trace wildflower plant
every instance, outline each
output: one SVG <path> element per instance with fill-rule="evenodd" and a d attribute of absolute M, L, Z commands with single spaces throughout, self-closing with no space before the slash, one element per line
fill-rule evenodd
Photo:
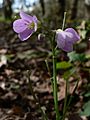
<path fill-rule="evenodd" d="M 56 120 L 65 120 L 65 118 L 69 105 L 70 99 L 68 103 L 67 104 L 67 99 L 68 83 L 66 79 L 66 83 L 65 98 L 63 110 L 63 114 L 62 117 L 59 111 L 58 102 L 58 96 L 57 91 L 58 93 L 57 80 L 56 65 L 57 61 L 56 63 L 56 52 L 57 48 L 59 48 L 64 51 L 68 53 L 69 52 L 73 51 L 73 46 L 79 39 L 80 41 L 80 37 L 78 33 L 72 28 L 68 28 L 64 30 L 63 31 L 64 27 L 66 14 L 65 12 L 63 22 L 62 29 L 55 30 L 51 30 L 51 34 L 52 33 L 50 38 L 51 38 L 50 42 L 51 40 L 52 54 L 53 70 L 53 76 L 51 76 L 53 79 L 52 84 L 54 100 L 54 105 L 56 116 Z M 36 16 L 31 16 L 21 11 L 20 14 L 21 19 L 15 20 L 13 24 L 13 29 L 18 35 L 21 41 L 25 41 L 26 40 L 30 37 L 31 37 L 32 34 L 37 31 L 38 25 L 38 20 Z M 30 79 L 30 76 L 29 79 L 30 89 L 35 100 L 35 101 L 39 103 L 38 100 L 33 91 Z M 47 116 L 40 106 L 40 103 L 39 105 L 39 109 L 41 110 L 42 114 L 44 120 L 48 120 L 48 117 Z M 40 39 L 40 34 L 39 37 Z M 57 42 L 57 46 L 56 44 Z"/>

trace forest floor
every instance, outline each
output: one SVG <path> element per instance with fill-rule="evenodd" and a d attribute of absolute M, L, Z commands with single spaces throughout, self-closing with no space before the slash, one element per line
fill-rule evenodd
<path fill-rule="evenodd" d="M 37 38 L 31 37 L 35 40 L 28 40 L 24 42 L 22 42 L 18 39 L 17 35 L 13 32 L 12 27 L 13 26 L 9 23 L 1 22 L 0 25 L 0 120 L 42 120 L 41 113 L 38 109 L 38 105 L 34 100 L 29 88 L 28 72 L 26 71 L 29 70 L 30 72 L 30 79 L 32 83 L 33 90 L 39 101 L 43 110 L 46 112 L 49 117 L 49 120 L 55 120 L 54 104 L 53 100 L 51 83 L 47 68 L 45 63 L 45 59 L 47 59 L 50 52 L 50 49 L 48 49 L 47 43 L 43 43 L 42 41 L 37 41 Z M 80 74 L 81 74 L 79 83 L 78 88 L 76 92 L 73 96 L 73 98 L 68 115 L 68 119 L 71 120 L 89 120 L 90 118 L 86 118 L 85 116 L 80 117 L 77 112 L 77 111 L 81 110 L 82 106 L 84 102 L 84 99 L 81 93 L 85 92 L 85 90 L 83 87 L 84 84 L 88 84 L 87 80 L 90 76 L 86 71 L 86 73 L 82 71 Z M 58 97 L 59 105 L 59 109 L 62 113 L 62 109 L 65 96 L 64 91 L 65 93 L 65 79 L 64 81 L 62 77 L 59 76 L 62 74 L 63 70 L 60 73 L 58 70 L 58 77 L 57 75 L 58 81 L 58 93 L 59 99 Z M 70 77 L 70 94 L 71 94 L 75 85 L 76 81 L 75 77 Z M 62 53 L 59 59 L 67 59 L 66 54 Z M 50 68 L 52 71 L 52 64 L 51 59 L 49 63 L 50 64 Z"/>

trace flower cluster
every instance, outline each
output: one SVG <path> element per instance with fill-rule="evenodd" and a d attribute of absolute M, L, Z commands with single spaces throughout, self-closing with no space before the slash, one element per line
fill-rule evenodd
<path fill-rule="evenodd" d="M 36 32 L 38 25 L 37 27 L 38 23 L 38 20 L 36 16 L 31 16 L 21 11 L 20 14 L 21 19 L 15 20 L 13 24 L 13 28 L 16 33 L 18 33 L 19 38 L 23 41 L 27 40 L 34 32 Z M 56 30 L 56 40 L 58 48 L 59 48 L 67 52 L 69 52 L 73 51 L 73 44 L 77 42 L 80 38 L 80 37 L 76 31 L 72 28 L 68 28 L 63 31 L 60 29 Z"/>

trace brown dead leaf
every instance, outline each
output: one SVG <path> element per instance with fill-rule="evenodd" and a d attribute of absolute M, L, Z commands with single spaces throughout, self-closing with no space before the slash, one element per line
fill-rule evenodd
<path fill-rule="evenodd" d="M 72 114 L 70 114 L 68 118 L 68 120 L 83 120 L 78 114 L 74 113 Z"/>
<path fill-rule="evenodd" d="M 25 113 L 24 112 L 22 108 L 23 107 L 17 106 L 14 105 L 12 109 L 12 114 L 18 115 L 21 116 Z"/>

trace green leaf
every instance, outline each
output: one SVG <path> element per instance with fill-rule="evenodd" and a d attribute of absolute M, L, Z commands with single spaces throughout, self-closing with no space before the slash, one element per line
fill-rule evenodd
<path fill-rule="evenodd" d="M 90 91 L 88 92 L 83 96 L 87 97 L 90 97 Z"/>
<path fill-rule="evenodd" d="M 82 108 L 84 110 L 80 112 L 80 115 L 83 115 L 87 117 L 90 116 L 90 101 L 88 101 L 88 102 L 84 104 Z"/>
<path fill-rule="evenodd" d="M 7 54 L 6 56 L 8 61 L 11 61 L 13 59 L 14 55 L 15 54 Z"/>
<path fill-rule="evenodd" d="M 87 54 L 86 57 L 88 59 L 90 59 L 90 54 Z"/>
<path fill-rule="evenodd" d="M 64 73 L 62 77 L 66 80 L 71 76 L 74 74 L 75 74 L 76 70 L 75 66 L 74 68 L 71 69 L 65 72 Z"/>
<path fill-rule="evenodd" d="M 80 34 L 83 40 L 84 39 L 85 39 L 87 31 L 86 30 L 82 30 L 81 32 L 80 30 Z"/>
<path fill-rule="evenodd" d="M 66 69 L 71 67 L 73 65 L 71 63 L 66 61 L 61 61 L 63 62 L 59 62 L 56 64 L 56 68 L 59 69 Z"/>
<path fill-rule="evenodd" d="M 71 62 L 79 61 L 84 62 L 82 61 L 86 60 L 86 58 L 85 54 L 81 53 L 80 54 L 75 52 L 75 51 L 68 53 L 68 56 Z"/>

